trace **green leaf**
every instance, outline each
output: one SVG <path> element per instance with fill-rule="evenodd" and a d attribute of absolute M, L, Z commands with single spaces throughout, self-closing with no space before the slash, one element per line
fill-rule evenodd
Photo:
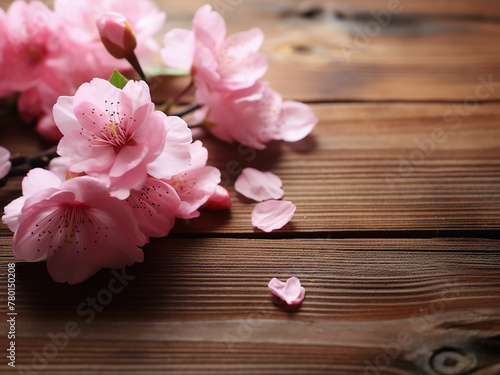
<path fill-rule="evenodd" d="M 123 88 L 126 84 L 128 81 L 128 79 L 115 69 L 112 75 L 109 80 L 109 82 L 119 89 L 123 89 Z"/>
<path fill-rule="evenodd" d="M 145 68 L 145 72 L 146 76 L 150 77 L 161 76 L 185 76 L 190 74 L 191 73 L 187 70 L 183 70 L 164 67 L 150 66 Z"/>

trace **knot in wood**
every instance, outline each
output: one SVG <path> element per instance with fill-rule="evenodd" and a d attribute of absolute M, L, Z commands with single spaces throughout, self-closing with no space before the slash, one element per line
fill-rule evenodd
<path fill-rule="evenodd" d="M 438 374 L 447 375 L 459 375 L 467 373 L 474 368 L 476 363 L 475 356 L 471 353 L 463 353 L 463 352 L 453 348 L 444 348 L 435 352 L 430 361 L 431 366 Z"/>

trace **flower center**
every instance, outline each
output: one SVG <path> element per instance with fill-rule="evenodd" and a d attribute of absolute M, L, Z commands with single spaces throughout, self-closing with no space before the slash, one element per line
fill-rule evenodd
<path fill-rule="evenodd" d="M 31 65 L 35 65 L 42 61 L 47 53 L 45 48 L 42 46 L 37 46 L 33 44 L 31 44 L 26 46 L 26 56 L 27 60 Z"/>
<path fill-rule="evenodd" d="M 127 143 L 128 137 L 126 129 L 122 124 L 113 123 L 110 118 L 111 122 L 103 127 L 101 131 L 101 136 L 104 141 L 109 144 L 113 146 L 118 147 L 125 145 Z"/>

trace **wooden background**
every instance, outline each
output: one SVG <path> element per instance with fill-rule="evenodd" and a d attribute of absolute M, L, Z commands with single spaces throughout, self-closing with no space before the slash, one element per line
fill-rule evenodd
<path fill-rule="evenodd" d="M 269 56 L 270 68 L 266 78 L 284 97 L 309 102 L 320 121 L 312 136 L 295 144 L 274 143 L 265 151 L 242 154 L 235 145 L 228 145 L 205 134 L 198 134 L 210 151 L 209 163 L 220 168 L 235 205 L 230 212 L 203 212 L 200 219 L 179 222 L 170 237 L 154 240 L 144 248 L 145 262 L 126 269 L 133 280 L 93 317 L 81 306 L 90 298 L 101 298 L 114 274 L 105 269 L 82 285 L 70 286 L 52 282 L 43 263 L 18 262 L 11 255 L 11 232 L 0 224 L 0 309 L 6 309 L 6 263 L 16 261 L 17 289 L 17 362 L 27 374 L 378 374 L 500 374 L 500 2 L 493 0 L 400 0 L 401 11 L 382 27 L 374 24 L 375 16 L 386 12 L 391 1 L 369 0 L 217 0 L 212 4 L 223 10 L 230 33 L 258 26 L 267 34 L 262 50 Z M 239 169 L 248 166 L 271 171 L 282 177 L 287 199 L 298 205 L 293 221 L 282 230 L 268 234 L 253 229 L 249 218 L 254 205 L 236 194 L 232 186 Z M 46 145 L 30 133 L 17 117 L 1 118 L 0 143 L 15 152 L 34 153 Z M 306 289 L 306 300 L 295 312 L 276 304 L 266 286 L 271 277 L 285 278 L 298 276 Z M 157 1 L 168 14 L 166 29 L 188 26 L 202 0 Z M 63 332 L 68 321 L 77 324 L 79 333 L 55 353 L 51 352 L 49 335 Z M 12 181 L 0 191 L 0 208 L 20 194 L 20 180 Z M 166 96 L 167 87 L 181 86 L 179 80 L 163 79 L 155 90 L 155 98 Z M 5 316 L 0 323 L 2 350 L 7 347 Z M 16 373 L 8 369 L 5 357 L 0 364 L 0 373 Z M 46 350 L 46 362 L 36 355 Z"/>

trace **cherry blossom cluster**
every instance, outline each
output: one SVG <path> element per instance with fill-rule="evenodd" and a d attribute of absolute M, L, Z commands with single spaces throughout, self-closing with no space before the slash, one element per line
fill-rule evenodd
<path fill-rule="evenodd" d="M 282 96 L 272 89 L 268 83 L 259 80 L 267 70 L 267 61 L 265 56 L 258 52 L 264 38 L 263 32 L 257 28 L 226 37 L 226 25 L 220 14 L 212 10 L 210 5 L 205 5 L 197 11 L 192 22 L 192 30 L 174 29 L 166 34 L 164 40 L 165 47 L 161 50 L 163 61 L 170 67 L 189 70 L 196 88 L 196 97 L 199 104 L 203 105 L 196 115 L 196 119 L 217 137 L 228 142 L 237 142 L 261 150 L 272 140 L 297 141 L 308 135 L 317 123 L 317 119 L 307 105 L 291 100 L 283 101 Z"/>
<path fill-rule="evenodd" d="M 166 15 L 158 10 L 155 4 L 148 0 L 76 0 L 68 1 L 56 0 L 52 11 L 45 4 L 39 1 L 28 2 L 17 0 L 12 3 L 6 13 L 0 8 L 0 98 L 18 94 L 17 106 L 20 114 L 27 122 L 37 121 L 37 129 L 47 140 L 58 141 L 61 135 L 53 120 L 52 108 L 60 95 L 73 95 L 80 85 L 94 78 L 109 78 L 115 68 L 121 71 L 133 69 L 127 61 L 118 59 L 109 54 L 101 42 L 96 24 L 97 20 L 108 11 L 117 10 L 127 18 L 137 37 L 136 54 L 143 64 L 148 62 L 155 51 L 159 48 L 153 37 L 163 26 Z"/>
<path fill-rule="evenodd" d="M 161 56 L 167 66 L 184 71 L 192 77 L 189 86 L 157 110 L 138 59 L 145 63 L 157 47 L 152 36 L 162 27 L 165 17 L 150 0 L 56 1 L 53 11 L 37 0 L 29 3 L 20 0 L 13 3 L 5 14 L 0 8 L 0 31 L 6 38 L 0 38 L 0 98 L 18 94 L 18 111 L 25 120 L 38 120 L 37 130 L 48 139 L 58 141 L 56 158 L 51 161 L 48 169 L 32 168 L 22 182 L 22 196 L 6 206 L 2 220 L 14 232 L 13 251 L 16 257 L 30 261 L 46 260 L 48 271 L 55 281 L 73 284 L 83 281 L 103 268 L 120 268 L 143 260 L 142 246 L 152 237 L 163 237 L 169 234 L 177 218 L 190 219 L 200 216 L 199 208 L 226 209 L 232 207 L 229 193 L 220 184 L 220 170 L 207 165 L 208 151 L 198 139 L 194 141 L 188 125 L 180 117 L 167 115 L 182 95 L 195 87 L 194 119 L 191 125 L 201 125 L 215 136 L 230 143 L 237 142 L 260 150 L 273 140 L 298 141 L 310 133 L 318 121 L 308 105 L 283 98 L 261 79 L 267 69 L 267 59 L 259 51 L 264 33 L 256 28 L 226 37 L 225 20 L 207 4 L 196 11 L 191 30 L 174 29 L 165 35 Z M 292 202 L 280 199 L 284 196 L 281 179 L 272 173 L 246 168 L 235 182 L 236 191 L 260 203 L 255 206 L 251 220 L 253 226 L 267 232 L 282 228 L 294 215 L 296 208 Z M 9 151 L 0 146 L 0 184 L 4 183 L 15 167 Z M 129 81 L 115 70 L 109 81 L 113 69 L 129 70 L 133 66 L 142 81 Z M 299 284 L 294 283 L 290 289 L 292 304 L 304 297 Z M 284 288 L 275 283 L 275 290 Z"/>
<path fill-rule="evenodd" d="M 79 283 L 103 268 L 120 268 L 143 260 L 142 246 L 152 237 L 167 236 L 177 217 L 187 219 L 199 216 L 199 209 L 215 193 L 215 205 L 224 208 L 230 207 L 230 200 L 221 201 L 217 187 L 220 181 L 220 173 L 218 169 L 206 165 L 208 153 L 200 141 L 192 142 L 191 131 L 182 119 L 155 110 L 146 82 L 129 81 L 121 90 L 105 80 L 96 78 L 80 87 L 73 97 L 60 97 L 54 108 L 54 119 L 63 136 L 56 150 L 61 157 L 53 160 L 49 170 L 37 168 L 30 171 L 22 182 L 23 196 L 6 205 L 3 220 L 14 233 L 13 252 L 19 258 L 31 261 L 46 260 L 49 273 L 57 282 Z"/>

